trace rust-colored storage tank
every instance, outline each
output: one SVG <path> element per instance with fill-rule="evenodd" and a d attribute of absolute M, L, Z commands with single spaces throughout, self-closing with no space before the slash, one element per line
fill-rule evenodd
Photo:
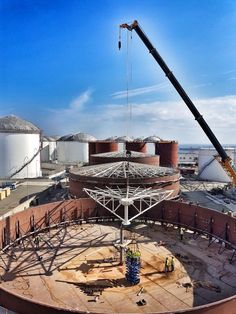
<path fill-rule="evenodd" d="M 89 164 L 91 164 L 91 155 L 96 154 L 96 142 L 89 142 Z"/>
<path fill-rule="evenodd" d="M 96 154 L 100 153 L 113 152 L 118 151 L 118 143 L 114 142 L 102 141 L 104 142 L 100 141 L 99 141 L 95 143 L 96 145 Z"/>
<path fill-rule="evenodd" d="M 126 142 L 126 150 L 139 152 L 143 153 L 147 153 L 147 144 L 144 142 Z"/>
<path fill-rule="evenodd" d="M 155 154 L 160 156 L 160 166 L 167 167 L 171 167 L 176 168 L 178 165 L 178 142 L 174 141 L 161 141 L 155 144 Z"/>
<path fill-rule="evenodd" d="M 118 151 L 118 143 L 117 143 L 113 141 L 97 141 L 95 142 L 89 142 L 89 164 L 91 164 L 92 163 L 91 156 L 92 155 L 101 153 L 114 152 Z"/>
<path fill-rule="evenodd" d="M 97 154 L 91 155 L 90 161 L 91 159 L 91 161 L 90 165 L 103 164 L 107 163 L 111 163 L 123 161 L 127 161 L 144 164 L 151 165 L 159 166 L 159 156 L 155 155 L 153 155 L 137 152 L 131 151 L 131 155 L 130 156 L 126 155 L 126 152 L 113 152 Z"/>
<path fill-rule="evenodd" d="M 178 196 L 180 187 L 179 184 L 179 170 L 171 168 L 154 166 L 150 164 L 143 164 L 134 162 L 129 159 L 128 161 L 118 161 L 111 163 L 106 163 L 71 169 L 69 175 L 69 191 L 72 196 L 80 198 L 83 197 L 87 197 L 87 195 L 83 188 L 95 189 L 93 188 L 96 187 L 103 189 L 110 187 L 118 186 L 121 188 L 125 188 L 127 184 L 127 167 L 129 167 L 129 183 L 131 187 L 136 187 L 140 186 L 148 188 L 165 190 L 172 190 L 172 197 Z"/>

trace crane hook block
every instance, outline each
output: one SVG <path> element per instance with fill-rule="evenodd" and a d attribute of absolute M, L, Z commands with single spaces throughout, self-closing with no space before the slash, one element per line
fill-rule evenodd
<path fill-rule="evenodd" d="M 119 51 L 121 48 L 121 41 L 119 39 L 118 44 Z"/>

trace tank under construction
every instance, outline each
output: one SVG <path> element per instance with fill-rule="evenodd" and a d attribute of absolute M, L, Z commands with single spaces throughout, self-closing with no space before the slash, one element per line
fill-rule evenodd
<path fill-rule="evenodd" d="M 208 313 L 216 306 L 223 306 L 232 314 L 229 307 L 235 299 L 236 290 L 235 281 L 235 269 L 232 243 L 230 247 L 231 238 L 221 244 L 216 239 L 219 218 L 229 218 L 220 213 L 213 225 L 211 241 L 201 222 L 215 213 L 207 209 L 203 212 L 201 208 L 197 211 L 199 219 L 195 228 L 190 225 L 185 230 L 182 242 L 180 238 L 178 223 L 173 221 L 181 208 L 181 225 L 186 227 L 186 222 L 193 218 L 191 205 L 182 205 L 169 200 L 161 206 L 157 206 L 147 215 L 140 217 L 124 228 L 125 263 L 120 264 L 120 220 L 113 215 L 108 215 L 106 211 L 91 200 L 83 199 L 52 203 L 36 207 L 14 215 L 1 222 L 2 247 L 1 256 L 1 305 L 18 313 L 111 313 L 179 313 Z M 165 272 L 165 258 L 174 256 L 175 266 L 174 271 Z M 133 256 L 136 251 L 140 252 L 140 256 Z"/>

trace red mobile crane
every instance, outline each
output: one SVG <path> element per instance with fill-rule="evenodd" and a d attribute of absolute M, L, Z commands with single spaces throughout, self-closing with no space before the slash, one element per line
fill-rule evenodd
<path fill-rule="evenodd" d="M 233 161 L 227 154 L 222 146 L 210 128 L 189 97 L 174 75 L 170 70 L 160 55 L 154 47 L 146 35 L 142 30 L 136 20 L 131 24 L 129 25 L 125 23 L 120 25 L 120 29 L 126 29 L 130 31 L 135 30 L 138 35 L 154 58 L 164 72 L 167 77 L 183 100 L 194 116 L 196 120 L 211 142 L 215 148 L 219 155 L 220 159 L 217 158 L 223 168 L 226 172 L 232 179 L 233 185 L 236 185 L 236 167 Z M 119 48 L 122 46 L 119 40 Z"/>

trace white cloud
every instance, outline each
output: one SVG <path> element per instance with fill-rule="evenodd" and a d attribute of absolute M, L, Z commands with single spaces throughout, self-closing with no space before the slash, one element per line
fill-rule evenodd
<path fill-rule="evenodd" d="M 79 110 L 83 109 L 83 107 L 91 98 L 92 90 L 88 90 L 84 92 L 80 95 L 80 96 L 76 98 L 70 103 L 69 108 L 72 110 Z"/>
<path fill-rule="evenodd" d="M 209 82 L 210 83 L 203 83 L 191 86 L 193 87 L 191 88 L 198 88 L 210 86 L 213 84 Z"/>
<path fill-rule="evenodd" d="M 235 69 L 233 69 L 223 72 L 224 75 L 232 73 L 236 71 Z"/>
<path fill-rule="evenodd" d="M 131 123 L 134 136 L 149 135 L 155 133 L 161 137 L 171 139 L 176 139 L 180 141 L 196 143 L 199 142 L 209 142 L 188 108 L 182 100 L 178 101 L 158 101 L 146 103 L 132 103 L 132 119 Z M 236 95 L 229 95 L 227 96 L 202 99 L 197 99 L 193 101 L 198 110 L 204 117 L 206 121 L 219 138 L 219 139 L 225 143 L 234 143 L 235 141 L 234 134 L 236 134 Z M 111 105 L 104 107 L 105 110 L 112 120 L 122 124 L 125 114 L 128 110 L 126 105 L 121 106 L 115 105 Z"/>
<path fill-rule="evenodd" d="M 55 109 L 49 109 L 49 114 L 44 122 L 44 126 L 49 125 L 49 131 L 51 134 L 55 134 L 64 135 L 69 133 L 82 131 L 85 126 L 81 121 L 87 121 L 87 116 L 85 112 L 87 111 L 87 107 L 88 103 L 92 101 L 92 94 L 93 92 L 90 88 L 82 93 L 77 97 L 71 101 L 67 107 Z"/>
<path fill-rule="evenodd" d="M 183 143 L 185 142 L 194 143 L 210 143 L 205 135 L 189 110 L 182 100 L 174 101 L 133 102 L 131 107 L 132 115 L 131 121 L 129 120 L 130 110 L 126 103 L 119 105 L 116 103 L 112 103 L 96 106 L 100 110 L 93 111 L 95 107 L 87 108 L 86 104 L 91 101 L 91 92 L 87 91 L 80 95 L 77 99 L 79 103 L 72 101 L 67 108 L 62 109 L 53 112 L 53 117 L 50 118 L 57 130 L 53 129 L 52 134 L 58 133 L 63 134 L 82 131 L 87 132 L 99 138 L 104 138 L 113 135 L 126 135 L 129 129 L 128 135 L 139 136 L 147 136 L 155 134 L 165 139 L 173 139 Z M 236 95 L 227 95 L 227 96 L 199 99 L 193 101 L 199 111 L 222 143 L 235 143 L 234 133 L 236 135 Z"/>
<path fill-rule="evenodd" d="M 128 96 L 131 97 L 137 96 L 149 93 L 158 91 L 167 87 L 168 85 L 168 83 L 161 83 L 159 84 L 145 87 L 129 90 L 128 91 Z M 119 99 L 126 98 L 127 96 L 127 90 L 123 91 L 119 91 L 112 94 L 112 97 L 115 99 Z"/>

